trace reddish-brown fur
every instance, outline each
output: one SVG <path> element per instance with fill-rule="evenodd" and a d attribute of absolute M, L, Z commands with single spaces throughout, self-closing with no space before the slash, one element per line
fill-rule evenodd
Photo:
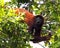
<path fill-rule="evenodd" d="M 22 8 L 15 8 L 16 12 L 17 15 L 19 12 L 25 13 L 25 17 L 24 21 L 26 22 L 28 26 L 31 26 L 33 24 L 34 16 L 33 14 L 26 10 Z"/>

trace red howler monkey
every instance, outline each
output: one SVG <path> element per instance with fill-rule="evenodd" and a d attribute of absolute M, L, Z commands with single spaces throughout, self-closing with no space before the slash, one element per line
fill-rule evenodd
<path fill-rule="evenodd" d="M 45 41 L 50 39 L 51 35 L 51 33 L 50 33 L 46 36 L 42 37 L 40 36 L 42 27 L 44 23 L 44 19 L 43 16 L 39 15 L 34 16 L 33 14 L 26 10 L 22 8 L 17 8 L 15 9 L 17 14 L 20 12 L 24 13 L 23 12 L 25 13 L 25 20 L 24 18 L 25 23 L 29 26 L 29 28 L 28 32 L 32 34 L 34 38 L 35 39 L 32 39 L 30 40 L 36 43 L 41 41 Z"/>

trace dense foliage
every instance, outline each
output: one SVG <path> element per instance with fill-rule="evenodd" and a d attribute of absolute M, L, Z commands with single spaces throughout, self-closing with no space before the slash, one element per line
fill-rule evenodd
<path fill-rule="evenodd" d="M 20 5 L 18 1 L 20 0 L 16 1 L 18 0 L 11 0 L 12 2 L 7 3 L 9 2 L 4 3 L 4 0 L 0 0 L 0 48 L 31 48 L 29 44 L 29 41 L 31 37 L 29 33 L 28 34 L 27 29 L 28 25 L 27 27 L 26 23 L 20 21 L 23 19 L 24 19 L 24 14 L 15 14 L 15 10 L 14 10 L 11 8 L 17 7 L 17 4 L 19 8 L 21 5 L 21 3 Z M 25 7 L 31 12 L 32 12 L 37 15 L 38 14 L 42 14 L 44 17 L 45 21 L 44 25 L 42 29 L 42 32 L 47 33 L 47 29 L 48 30 L 52 32 L 52 37 L 50 41 L 48 42 L 50 42 L 49 47 L 52 48 L 60 48 L 60 0 L 32 0 L 34 1 L 30 0 L 32 1 L 28 0 L 27 2 L 29 3 L 28 6 L 23 6 Z M 21 1 L 23 0 L 19 1 L 23 3 L 25 2 L 26 4 L 25 0 Z"/>
<path fill-rule="evenodd" d="M 19 14 L 15 14 L 15 9 L 14 11 L 11 7 L 9 8 L 6 6 L 5 8 L 5 4 L 1 4 L 0 7 L 0 48 L 24 48 L 28 47 L 31 48 L 28 42 L 29 42 L 30 38 L 30 36 L 28 32 L 27 33 L 28 28 L 27 30 L 27 24 L 25 24 L 27 23 L 20 21 L 24 19 L 24 13 Z M 1 3 L 3 2 L 2 0 Z M 7 3 L 7 5 L 8 5 L 8 4 Z M 26 43 L 26 41 L 27 41 L 27 42 Z"/>

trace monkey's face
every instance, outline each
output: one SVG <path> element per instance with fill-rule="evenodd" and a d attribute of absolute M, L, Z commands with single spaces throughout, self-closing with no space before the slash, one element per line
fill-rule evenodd
<path fill-rule="evenodd" d="M 44 18 L 42 16 L 38 15 L 36 16 L 35 17 L 35 25 L 38 26 L 42 26 L 44 22 Z"/>

